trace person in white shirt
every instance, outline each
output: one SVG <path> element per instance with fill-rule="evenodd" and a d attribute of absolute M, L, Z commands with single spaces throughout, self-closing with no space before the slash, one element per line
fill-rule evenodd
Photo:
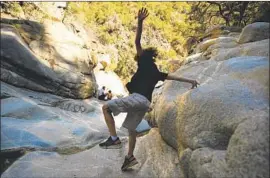
<path fill-rule="evenodd" d="M 100 100 L 104 100 L 105 102 L 106 93 L 106 89 L 105 91 L 106 87 L 104 85 L 98 92 L 98 99 Z"/>

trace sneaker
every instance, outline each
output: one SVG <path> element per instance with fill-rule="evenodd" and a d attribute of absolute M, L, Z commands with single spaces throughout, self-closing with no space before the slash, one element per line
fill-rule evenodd
<path fill-rule="evenodd" d="M 121 148 L 121 142 L 118 136 L 117 138 L 114 142 L 110 136 L 105 142 L 99 144 L 100 147 L 104 149 L 117 149 Z"/>
<path fill-rule="evenodd" d="M 132 155 L 131 157 L 125 156 L 125 159 L 123 164 L 121 168 L 122 171 L 125 171 L 126 169 L 135 165 L 139 163 L 138 162 L 134 156 Z"/>

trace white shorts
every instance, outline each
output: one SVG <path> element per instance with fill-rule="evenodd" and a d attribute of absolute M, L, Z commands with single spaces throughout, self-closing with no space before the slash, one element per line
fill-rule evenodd
<path fill-rule="evenodd" d="M 124 122 L 122 126 L 128 129 L 129 130 L 135 130 L 136 128 L 143 118 L 145 114 L 148 110 L 150 106 L 150 102 L 146 97 L 142 95 L 137 93 L 134 93 L 126 97 L 117 99 L 114 99 L 107 102 L 107 105 L 112 112 L 114 116 L 115 116 L 122 112 L 127 112 L 127 115 Z"/>

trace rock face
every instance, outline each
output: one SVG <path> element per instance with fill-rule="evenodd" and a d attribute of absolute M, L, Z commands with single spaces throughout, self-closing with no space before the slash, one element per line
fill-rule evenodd
<path fill-rule="evenodd" d="M 69 99 L 46 93 L 47 94 L 17 88 L 2 82 L 1 83 L 1 150 L 10 149 L 30 148 L 46 150 L 47 149 L 67 149 L 75 147 L 82 149 L 89 146 L 92 146 L 104 139 L 108 137 L 108 130 L 101 111 L 102 103 L 94 100 L 77 100 Z M 126 115 L 120 115 L 116 117 L 116 127 L 120 136 L 126 135 L 125 131 L 119 130 Z"/>
<path fill-rule="evenodd" d="M 205 34 L 200 38 L 203 39 L 208 39 L 206 40 L 218 38 L 224 36 L 222 37 L 231 36 L 228 34 L 233 33 L 237 33 L 242 31 L 241 27 L 232 26 L 230 27 L 225 26 L 221 25 L 216 25 L 211 27 L 207 29 L 206 28 Z"/>
<path fill-rule="evenodd" d="M 1 44 L 5 44 L 1 46 L 1 80 L 19 87 L 24 87 L 30 89 L 44 92 L 48 92 L 73 98 L 85 98 L 93 95 L 96 89 L 95 79 L 90 69 L 90 75 L 83 75 L 78 68 L 77 72 L 75 69 L 80 67 L 69 67 L 77 64 L 73 61 L 69 61 L 64 56 L 50 52 L 56 52 L 51 50 L 46 53 L 46 49 L 56 49 L 52 46 L 39 44 L 39 49 L 43 48 L 40 53 L 35 49 L 38 56 L 31 51 L 20 36 L 18 31 L 13 26 L 9 25 L 1 24 Z M 33 47 L 38 44 L 34 42 L 29 45 Z M 65 46 L 70 47 L 66 43 Z M 52 55 L 47 55 L 49 53 Z"/>
<path fill-rule="evenodd" d="M 108 137 L 108 131 L 102 111 L 102 103 L 95 99 L 77 100 L 65 98 L 47 93 L 41 93 L 15 87 L 1 81 L 1 150 L 26 148 L 47 150 L 48 149 L 69 149 L 75 147 L 82 149 L 86 147 L 92 146 L 104 139 Z M 126 113 L 122 113 L 115 117 L 114 116 L 117 131 L 119 136 L 126 136 L 127 134 L 126 130 L 122 128 L 122 124 L 126 116 Z M 150 129 L 149 126 L 144 119 L 136 128 L 137 132 L 143 132 Z"/>
<path fill-rule="evenodd" d="M 162 139 L 162 138 L 158 132 L 158 129 L 151 129 L 150 133 L 147 135 L 138 140 L 134 155 L 135 155 L 141 165 L 141 169 L 139 173 L 136 177 L 176 177 L 180 178 L 184 177 L 183 173 L 180 169 L 180 164 L 178 159 L 176 150 L 175 150 L 166 144 Z"/>
<path fill-rule="evenodd" d="M 98 59 L 94 60 L 88 52 L 90 45 L 89 40 L 78 26 L 68 22 L 64 25 L 59 22 L 60 15 L 57 21 L 46 20 L 41 24 L 29 21 L 24 21 L 12 26 L 4 24 L 1 18 L 1 59 L 1 80 L 7 82 L 1 82 L 1 149 L 20 149 L 24 147 L 42 151 L 33 151 L 18 160 L 2 174 L 2 177 L 57 177 L 161 177 L 199 178 L 212 177 L 216 178 L 261 177 L 269 177 L 269 52 L 269 23 L 255 23 L 244 28 L 239 37 L 239 29 L 235 28 L 215 27 L 207 32 L 206 39 L 199 44 L 197 48 L 198 53 L 188 57 L 184 65 L 174 74 L 198 80 L 201 84 L 197 89 L 189 90 L 190 84 L 173 81 L 167 81 L 155 91 L 153 99 L 153 111 L 148 114 L 149 119 L 157 128 L 151 130 L 149 134 L 138 139 L 135 151 L 135 155 L 141 164 L 134 167 L 133 171 L 121 172 L 120 168 L 127 148 L 127 133 L 120 128 L 126 115 L 120 115 L 115 119 L 117 131 L 122 138 L 124 147 L 119 150 L 101 150 L 96 144 L 107 137 L 108 132 L 101 110 L 102 103 L 92 100 L 75 100 L 62 97 L 83 98 L 94 95 L 96 88 L 96 84 L 93 69 L 95 65 L 101 65 L 95 73 L 99 87 L 105 85 L 115 94 L 124 95 L 124 88 L 118 77 L 113 73 L 98 70 L 114 63 L 111 59 L 118 58 L 116 48 L 112 47 L 110 56 L 105 52 L 95 51 Z M 61 95 L 43 94 L 21 89 L 8 85 L 7 83 L 24 88 Z M 144 121 L 136 129 L 141 131 L 149 129 Z M 118 28 L 117 24 L 110 20 L 112 28 Z M 62 155 L 60 150 L 65 153 L 71 151 L 71 155 Z M 100 77 L 107 79 L 102 83 Z M 148 36 L 142 40 L 149 41 Z"/>
<path fill-rule="evenodd" d="M 229 59 L 234 57 L 241 56 L 263 56 L 268 57 L 269 55 L 269 39 L 265 39 L 260 41 L 252 42 L 239 45 L 232 48 L 223 48 L 225 47 L 215 49 L 211 51 L 209 51 L 210 54 L 209 58 L 214 60 L 221 61 Z M 209 47 L 210 48 L 213 46 Z"/>
<path fill-rule="evenodd" d="M 258 41 L 266 39 L 269 39 L 269 27 L 270 23 L 264 22 L 258 22 L 248 25 L 243 29 L 238 41 L 238 42 L 242 44 L 242 43 L 246 43 L 251 42 Z"/>
<path fill-rule="evenodd" d="M 219 44 L 219 46 L 224 46 L 224 44 L 228 45 L 228 44 L 232 47 L 236 46 L 237 45 L 236 41 L 237 39 L 233 37 L 217 37 L 219 38 L 210 39 L 205 41 L 201 43 L 197 46 L 197 52 L 203 52 L 207 50 L 210 46 L 212 47 L 215 43 L 215 45 Z"/>
<path fill-rule="evenodd" d="M 185 63 L 187 64 L 194 61 L 203 61 L 208 59 L 202 54 L 204 53 L 197 53 L 192 55 L 191 55 L 186 58 Z"/>
<path fill-rule="evenodd" d="M 42 25 L 44 29 L 44 34 L 40 40 L 33 40 L 29 45 L 32 51 L 39 57 L 48 61 L 52 64 L 52 68 L 56 65 L 71 70 L 82 73 L 86 73 L 93 74 L 90 72 L 94 69 L 88 64 L 91 64 L 91 55 L 88 49 L 87 50 L 87 45 L 83 39 L 79 37 L 71 31 L 68 30 L 66 26 L 62 23 L 49 20 L 45 20 Z"/>
<path fill-rule="evenodd" d="M 6 171 L 2 175 L 3 178 L 14 177 L 20 177 L 24 178 L 35 177 L 44 178 L 49 176 L 55 178 L 72 176 L 79 177 L 113 177 L 156 177 L 158 176 L 163 177 L 178 177 L 182 178 L 184 176 L 179 171 L 179 163 L 177 160 L 177 152 L 164 143 L 157 130 L 153 129 L 148 135 L 138 139 L 138 143 L 135 154 L 139 162 L 134 168 L 123 173 L 120 168 L 123 162 L 127 147 L 127 138 L 122 138 L 123 146 L 120 150 L 107 149 L 109 150 L 101 149 L 97 146 L 82 152 L 70 155 L 61 155 L 57 153 L 40 151 L 29 153 L 16 162 Z M 163 154 L 159 154 L 162 150 Z"/>
<path fill-rule="evenodd" d="M 147 120 L 151 122 L 151 125 L 157 126 L 164 141 L 177 150 L 179 158 L 181 171 L 186 178 L 223 177 L 269 177 L 269 149 L 269 68 L 269 23 L 255 23 L 245 27 L 239 37 L 239 33 L 224 35 L 222 37 L 214 35 L 198 44 L 196 52 L 200 52 L 187 57 L 185 61 L 185 65 L 173 74 L 185 77 L 195 79 L 199 81 L 201 85 L 197 89 L 189 90 L 190 84 L 182 83 L 174 81 L 166 81 L 162 87 L 155 90 L 153 98 L 153 111 L 147 115 Z M 217 33 L 220 33 L 220 27 L 217 27 Z M 211 29 L 209 33 L 214 34 L 215 28 L 213 33 Z"/>
<path fill-rule="evenodd" d="M 248 177 L 252 174 L 261 177 L 268 177 L 269 173 L 268 169 L 269 163 L 268 157 L 269 153 L 269 132 L 268 128 L 269 124 L 269 79 L 268 75 L 269 69 L 269 59 L 265 57 L 237 57 L 222 62 L 204 61 L 189 65 L 184 67 L 175 73 L 184 77 L 195 78 L 202 83 L 197 89 L 192 90 L 188 90 L 189 84 L 184 84 L 177 82 L 165 82 L 162 95 L 158 99 L 153 112 L 162 137 L 167 143 L 177 150 L 180 157 L 184 156 L 183 166 L 188 167 L 188 173 L 189 177 Z M 189 148 L 191 152 L 184 151 Z"/>
<path fill-rule="evenodd" d="M 232 32 L 227 35 L 214 38 L 207 39 L 207 38 L 197 45 L 196 50 L 197 53 L 187 57 L 184 63 L 188 63 L 194 61 L 208 60 L 208 59 L 220 61 L 229 59 L 234 57 L 243 56 L 264 56 L 269 57 L 269 23 L 263 22 L 258 22 L 253 24 L 248 25 L 242 30 L 241 34 L 232 31 L 236 31 L 238 30 L 228 28 Z"/>

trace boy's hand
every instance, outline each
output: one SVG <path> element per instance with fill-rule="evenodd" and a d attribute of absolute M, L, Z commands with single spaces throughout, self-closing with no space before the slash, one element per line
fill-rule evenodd
<path fill-rule="evenodd" d="M 197 85 L 201 85 L 195 80 L 193 80 L 190 82 L 192 85 L 191 89 L 194 89 L 196 87 L 197 89 Z"/>
<path fill-rule="evenodd" d="M 138 20 L 142 22 L 149 14 L 147 9 L 145 8 L 143 8 L 139 10 L 138 15 Z"/>

